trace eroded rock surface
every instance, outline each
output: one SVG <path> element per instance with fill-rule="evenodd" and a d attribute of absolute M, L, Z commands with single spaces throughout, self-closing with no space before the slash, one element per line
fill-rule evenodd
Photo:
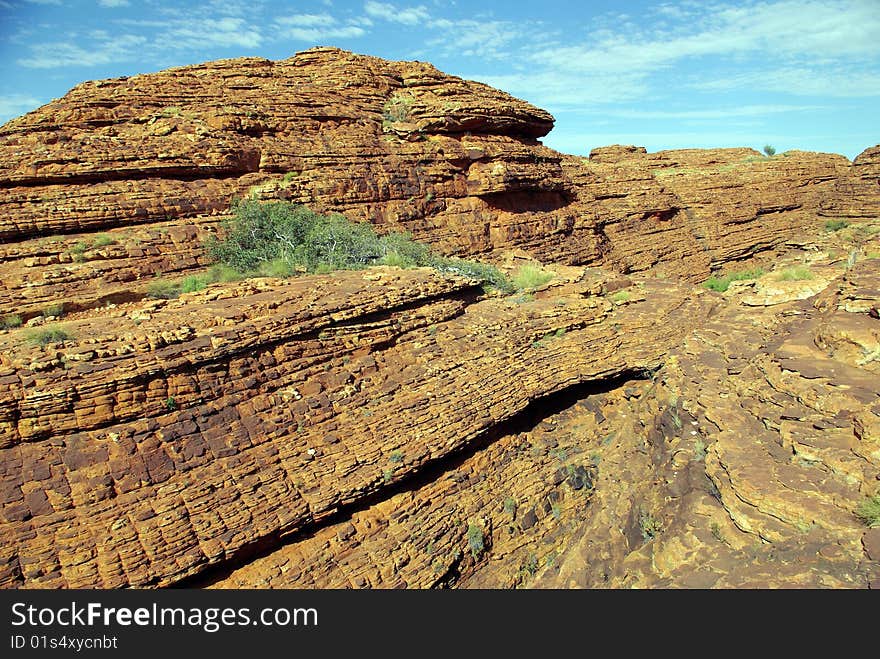
<path fill-rule="evenodd" d="M 880 337 L 876 146 L 850 164 L 841 156 L 794 151 L 767 159 L 751 149 L 685 150 L 650 154 L 636 146 L 598 147 L 587 159 L 556 153 L 538 142 L 554 124 L 550 114 L 484 85 L 445 75 L 423 62 L 391 62 L 321 47 L 284 61 L 230 60 L 78 86 L 62 99 L 0 127 L 0 585 L 6 587 L 148 587 L 178 584 L 223 587 L 853 587 L 878 586 L 879 540 L 852 512 L 880 483 Z M 234 195 L 293 201 L 415 235 L 442 252 L 478 256 L 512 267 L 538 259 L 556 275 L 549 284 L 510 295 L 487 295 L 474 281 L 441 277 L 434 271 L 379 268 L 284 280 L 262 278 L 212 286 L 171 301 L 146 297 L 156 278 L 177 278 L 206 269 L 205 241 L 217 234 Z M 694 284 L 758 255 L 764 271 L 718 295 Z"/>

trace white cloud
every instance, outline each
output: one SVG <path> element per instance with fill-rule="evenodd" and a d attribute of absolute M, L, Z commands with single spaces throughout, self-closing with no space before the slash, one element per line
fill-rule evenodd
<path fill-rule="evenodd" d="M 862 71 L 834 66 L 809 68 L 792 66 L 788 67 L 751 71 L 693 83 L 688 86 L 703 91 L 726 91 L 745 88 L 770 92 L 783 92 L 806 96 L 823 96 L 844 98 L 880 96 L 880 72 L 867 70 Z"/>
<path fill-rule="evenodd" d="M 401 8 L 396 7 L 392 4 L 379 2 L 372 0 L 368 0 L 364 5 L 364 10 L 368 16 L 406 25 L 415 25 L 428 23 L 430 19 L 430 15 L 424 6 Z"/>
<path fill-rule="evenodd" d="M 762 117 L 774 114 L 780 114 L 821 110 L 828 109 L 824 106 L 812 105 L 748 105 L 744 106 L 712 109 L 674 111 L 654 110 L 638 110 L 626 109 L 609 111 L 605 110 L 601 111 L 603 115 L 627 119 L 694 120 L 723 119 Z"/>
<path fill-rule="evenodd" d="M 244 19 L 228 16 L 220 19 L 210 18 L 192 19 L 184 21 L 176 21 L 156 39 L 156 44 L 160 49 L 195 50 L 213 46 L 223 48 L 237 47 L 254 49 L 261 45 L 263 38 L 258 28 L 247 23 Z"/>
<path fill-rule="evenodd" d="M 362 36 L 367 33 L 363 28 L 354 25 L 323 28 L 292 28 L 284 32 L 284 36 L 294 40 L 314 42 L 321 42 L 336 39 L 356 38 Z"/>
<path fill-rule="evenodd" d="M 638 76 L 609 76 L 603 75 L 585 76 L 552 69 L 539 70 L 530 73 L 499 75 L 470 74 L 463 77 L 480 81 L 507 92 L 552 112 L 556 108 L 580 108 L 601 103 L 617 103 L 631 101 L 649 93 L 649 86 Z"/>
<path fill-rule="evenodd" d="M 48 5 L 61 6 L 62 4 L 61 0 L 24 0 L 31 4 Z"/>
<path fill-rule="evenodd" d="M 24 67 L 43 69 L 71 66 L 95 66 L 137 58 L 139 50 L 147 41 L 145 37 L 134 35 L 124 35 L 84 47 L 68 41 L 55 42 L 36 44 L 32 47 L 33 56 L 18 59 L 17 63 Z"/>
<path fill-rule="evenodd" d="M 527 35 L 525 28 L 503 21 L 466 19 L 453 21 L 446 19 L 435 19 L 430 26 L 443 31 L 442 36 L 428 40 L 427 45 L 438 48 L 447 53 L 454 53 L 465 56 L 488 57 L 510 57 L 509 49 L 513 42 Z"/>
<path fill-rule="evenodd" d="M 876 56 L 880 53 L 880 13 L 872 0 L 839 0 L 832 2 L 783 0 L 779 2 L 730 6 L 708 5 L 684 15 L 673 29 L 622 30 L 602 29 L 589 34 L 583 43 L 538 50 L 530 56 L 533 61 L 580 73 L 609 72 L 644 74 L 669 67 L 683 60 L 712 56 L 731 57 L 757 56 L 773 60 L 788 57 L 831 57 L 836 58 Z"/>
<path fill-rule="evenodd" d="M 337 20 L 328 14 L 324 13 L 322 14 L 300 14 L 276 18 L 275 22 L 281 25 L 285 25 L 301 27 L 320 27 L 334 25 Z"/>
<path fill-rule="evenodd" d="M 129 6 L 129 0 L 98 0 L 98 4 L 103 7 L 108 8 L 115 8 Z"/>
<path fill-rule="evenodd" d="M 0 95 L 0 124 L 29 111 L 33 110 L 42 105 L 44 102 L 30 95 L 16 94 Z"/>

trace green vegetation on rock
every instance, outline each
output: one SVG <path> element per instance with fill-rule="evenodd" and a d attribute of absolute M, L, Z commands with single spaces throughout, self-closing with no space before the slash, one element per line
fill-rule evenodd
<path fill-rule="evenodd" d="M 705 287 L 711 290 L 719 292 L 725 292 L 733 281 L 742 281 L 756 279 L 765 273 L 762 269 L 758 268 L 756 269 L 732 272 L 720 277 L 716 276 L 710 277 L 704 284 Z"/>
<path fill-rule="evenodd" d="M 234 217 L 227 223 L 225 239 L 209 242 L 208 253 L 224 267 L 245 276 L 288 276 L 307 273 L 322 274 L 338 270 L 356 270 L 375 265 L 391 265 L 405 268 L 418 267 L 431 267 L 442 273 L 469 278 L 506 293 L 517 289 L 500 270 L 488 264 L 435 254 L 428 246 L 414 241 L 409 234 L 395 233 L 379 236 L 371 224 L 352 222 L 339 214 L 321 215 L 304 206 L 281 202 L 263 203 L 251 199 L 237 202 L 233 207 Z"/>

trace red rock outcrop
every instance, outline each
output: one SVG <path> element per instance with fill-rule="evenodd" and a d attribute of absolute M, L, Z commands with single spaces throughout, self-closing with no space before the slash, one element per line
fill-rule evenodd
<path fill-rule="evenodd" d="M 841 156 L 793 152 L 767 159 L 748 149 L 666 151 L 619 145 L 595 149 L 588 160 L 554 152 L 537 142 L 553 126 L 550 114 L 486 86 L 445 75 L 423 62 L 390 62 L 322 47 L 283 61 L 230 60 L 78 86 L 64 98 L 0 127 L 0 548 L 0 587 L 140 587 L 182 584 L 261 587 L 602 586 L 876 586 L 880 541 L 852 513 L 861 500 L 878 492 L 878 222 L 871 195 L 877 150 L 867 150 L 852 166 Z M 212 287 L 171 300 L 145 298 L 156 276 L 182 277 L 208 266 L 203 243 L 216 234 L 234 196 L 290 200 L 412 234 L 449 254 L 541 259 L 557 274 L 552 283 L 524 293 L 488 296 L 471 280 L 444 278 L 433 271 L 381 268 L 285 280 L 260 278 Z M 691 285 L 721 266 L 773 249 L 784 263 L 757 281 L 737 283 L 722 296 Z M 865 220 L 845 231 L 823 233 L 824 214 Z M 786 264 L 804 269 L 784 278 Z"/>
<path fill-rule="evenodd" d="M 152 276 L 189 274 L 205 267 L 204 240 L 213 234 L 234 197 L 282 198 L 378 224 L 382 230 L 406 230 L 446 253 L 490 256 L 517 247 L 544 261 L 572 264 L 606 263 L 628 272 L 659 266 L 659 270 L 700 280 L 724 263 L 781 243 L 796 229 L 812 225 L 819 198 L 848 163 L 838 156 L 792 152 L 767 160 L 750 150 L 675 151 L 649 155 L 640 147 L 597 148 L 589 161 L 559 154 L 536 141 L 554 125 L 550 114 L 487 86 L 440 73 L 427 63 L 386 61 L 330 48 L 317 48 L 277 62 L 253 58 L 221 61 L 125 78 L 83 83 L 61 99 L 0 127 L 0 314 L 16 313 L 28 320 L 53 303 L 83 309 L 142 296 Z"/>
<path fill-rule="evenodd" d="M 832 192 L 824 198 L 820 207 L 820 214 L 830 218 L 853 219 L 876 218 L 880 213 L 880 144 L 867 149 L 856 157 L 850 169 L 838 179 Z"/>

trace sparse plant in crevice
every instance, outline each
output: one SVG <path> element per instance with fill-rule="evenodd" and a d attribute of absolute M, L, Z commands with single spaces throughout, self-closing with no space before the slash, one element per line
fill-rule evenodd
<path fill-rule="evenodd" d="M 51 344 L 63 342 L 72 338 L 68 332 L 62 328 L 56 327 L 50 327 L 34 331 L 29 333 L 26 338 L 30 343 L 44 347 Z"/>
<path fill-rule="evenodd" d="M 655 538 L 662 530 L 662 525 L 660 521 L 653 517 L 651 513 L 647 511 L 641 510 L 639 514 L 639 525 L 642 536 L 645 541 Z"/>
<path fill-rule="evenodd" d="M 621 304 L 630 300 L 631 298 L 631 293 L 625 290 L 621 290 L 612 294 L 611 299 L 614 303 Z"/>
<path fill-rule="evenodd" d="M 475 523 L 469 523 L 467 534 L 468 547 L 474 559 L 477 559 L 483 552 L 485 548 L 483 529 Z"/>
<path fill-rule="evenodd" d="M 165 406 L 168 411 L 175 411 L 178 407 L 177 403 L 174 396 L 168 396 L 165 402 Z"/>
<path fill-rule="evenodd" d="M 841 219 L 835 220 L 827 220 L 824 226 L 825 230 L 829 232 L 836 232 L 849 226 L 849 222 L 845 220 Z"/>
<path fill-rule="evenodd" d="M 503 510 L 505 514 L 511 517 L 511 519 L 515 518 L 517 507 L 516 501 L 513 497 L 509 496 L 504 499 L 503 506 Z"/>
<path fill-rule="evenodd" d="M 64 313 L 64 302 L 58 302 L 50 305 L 43 309 L 42 314 L 45 318 L 57 318 L 61 317 Z"/>
<path fill-rule="evenodd" d="M 714 275 L 704 282 L 704 286 L 709 289 L 718 292 L 725 292 L 733 281 L 743 281 L 756 279 L 764 274 L 764 270 L 760 268 L 750 270 L 736 271 L 720 277 Z"/>
<path fill-rule="evenodd" d="M 225 237 L 221 240 L 213 239 L 208 245 L 208 253 L 221 264 L 247 276 L 288 276 L 307 273 L 324 274 L 338 270 L 354 270 L 376 265 L 392 265 L 405 268 L 430 267 L 442 273 L 476 280 L 487 287 L 507 293 L 516 290 L 507 277 L 495 267 L 488 264 L 435 254 L 428 246 L 414 241 L 409 234 L 395 233 L 379 236 L 371 224 L 352 222 L 341 215 L 320 215 L 303 206 L 282 202 L 261 202 L 249 199 L 237 202 L 233 207 L 233 218 L 225 225 Z"/>
<path fill-rule="evenodd" d="M 404 457 L 402 451 L 398 450 L 393 450 L 389 457 L 389 460 L 394 463 L 399 463 L 403 461 Z"/>
<path fill-rule="evenodd" d="M 411 95 L 405 93 L 397 92 L 388 98 L 383 107 L 382 115 L 384 120 L 390 123 L 405 122 L 411 120 L 411 110 L 414 99 Z"/>
<path fill-rule="evenodd" d="M 871 528 L 876 528 L 880 527 L 880 494 L 876 494 L 861 503 L 857 508 L 855 512 L 856 516 Z"/>
<path fill-rule="evenodd" d="M 783 270 L 777 277 L 779 281 L 797 281 L 812 280 L 814 277 L 813 273 L 807 267 L 800 266 L 794 267 Z"/>
<path fill-rule="evenodd" d="M 20 327 L 22 324 L 22 319 L 20 315 L 16 314 L 9 314 L 0 319 L 0 329 L 12 329 Z"/>
<path fill-rule="evenodd" d="M 535 265 L 527 264 L 520 267 L 515 274 L 511 277 L 511 281 L 514 287 L 518 290 L 528 290 L 537 288 L 549 282 L 555 277 L 554 273 L 548 271 Z"/>
<path fill-rule="evenodd" d="M 707 456 L 705 443 L 702 440 L 698 439 L 694 443 L 694 458 L 698 461 L 703 461 Z"/>

